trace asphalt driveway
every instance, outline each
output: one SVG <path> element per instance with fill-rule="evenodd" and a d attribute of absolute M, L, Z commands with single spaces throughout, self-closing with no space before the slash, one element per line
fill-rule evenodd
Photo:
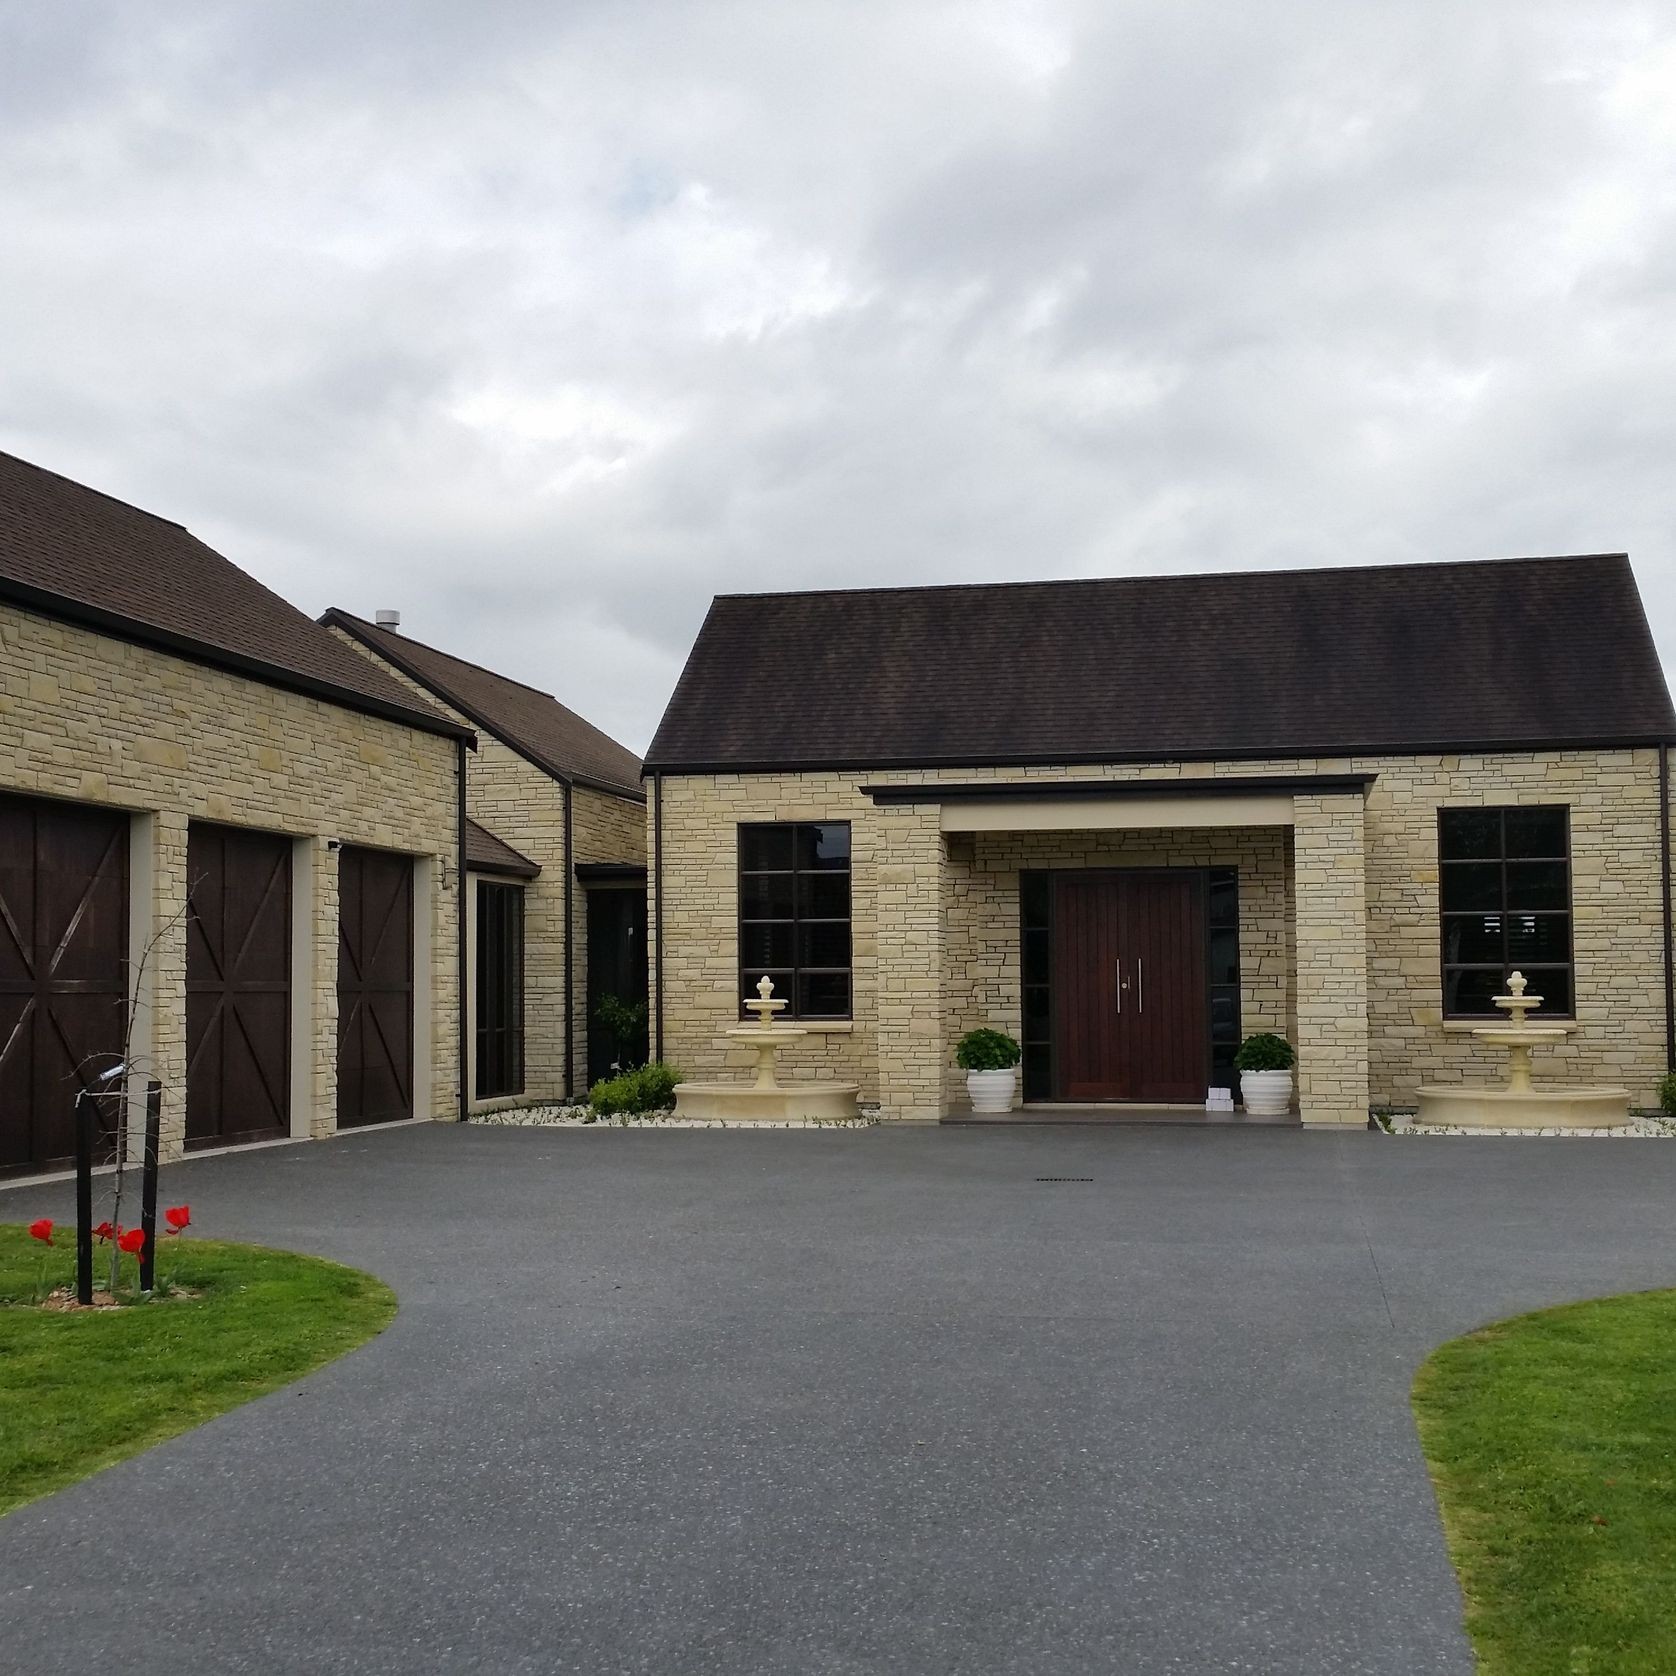
<path fill-rule="evenodd" d="M 1413 1368 L 1438 1341 L 1496 1316 L 1584 1295 L 1676 1283 L 1676 1143 L 1411 1139 L 1243 1128 L 921 1129 L 789 1133 L 532 1131 L 424 1126 L 177 1165 L 164 1191 L 191 1200 L 200 1231 L 314 1251 L 366 1267 L 394 1284 L 403 1307 L 387 1334 L 322 1373 L 0 1521 L 0 1643 L 9 1669 L 56 1672 L 534 1672 L 1282 1673 L 1286 1676 L 1470 1672 L 1458 1601 L 1406 1401 Z M 69 1214 L 63 1187 L 0 1192 L 0 1219 Z"/>

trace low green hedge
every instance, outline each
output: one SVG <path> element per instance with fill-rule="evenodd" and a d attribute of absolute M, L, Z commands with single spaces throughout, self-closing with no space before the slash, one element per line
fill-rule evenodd
<path fill-rule="evenodd" d="M 670 1110 L 675 1104 L 675 1088 L 683 1075 L 674 1067 L 658 1061 L 598 1081 L 589 1092 L 589 1105 L 598 1116 L 639 1115 Z"/>

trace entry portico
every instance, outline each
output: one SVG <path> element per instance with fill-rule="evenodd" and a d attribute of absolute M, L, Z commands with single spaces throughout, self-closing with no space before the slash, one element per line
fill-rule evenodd
<path fill-rule="evenodd" d="M 1307 1126 L 1365 1126 L 1369 1102 L 1364 804 L 1372 774 L 870 784 L 863 789 L 880 813 L 882 851 L 877 961 L 881 1104 L 898 1115 L 931 1118 L 961 1103 L 951 1041 L 980 1017 L 1005 1029 L 1024 1045 L 1023 1096 L 1028 1101 L 1106 1101 L 1202 1105 L 1209 1085 L 1233 1086 L 1232 1057 L 1242 1036 L 1264 1028 L 1289 1037 L 1300 1049 L 1299 1116 Z M 924 907 L 939 904 L 936 925 L 927 924 Z"/>

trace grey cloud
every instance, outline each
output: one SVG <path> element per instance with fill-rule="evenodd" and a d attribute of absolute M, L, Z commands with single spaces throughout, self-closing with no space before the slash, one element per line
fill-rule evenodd
<path fill-rule="evenodd" d="M 1294 6 L 848 3 L 256 5 L 201 1 L 168 9 L 96 4 L 0 9 L 0 444 L 181 519 L 305 607 L 400 605 L 413 632 L 548 687 L 635 746 L 644 745 L 711 593 L 724 590 L 1629 548 L 1668 656 L 1675 657 L 1675 315 L 1676 32 L 1658 9 L 1632 4 Z"/>

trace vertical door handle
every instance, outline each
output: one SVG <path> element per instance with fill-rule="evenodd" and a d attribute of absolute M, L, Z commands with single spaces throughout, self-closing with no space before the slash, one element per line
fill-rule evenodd
<path fill-rule="evenodd" d="M 1118 1016 L 1123 1015 L 1123 994 L 1125 986 L 1123 979 L 1121 957 L 1118 957 L 1115 963 L 1116 993 L 1116 1011 Z"/>
<path fill-rule="evenodd" d="M 1144 1013 L 1144 985 L 1141 959 L 1137 957 L 1136 966 L 1137 1012 Z"/>

